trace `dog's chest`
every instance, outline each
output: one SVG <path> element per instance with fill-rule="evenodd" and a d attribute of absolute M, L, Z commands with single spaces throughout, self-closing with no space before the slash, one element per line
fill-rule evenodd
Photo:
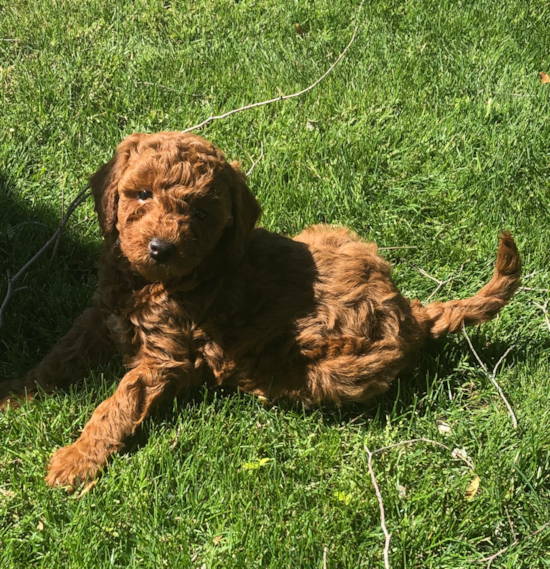
<path fill-rule="evenodd" d="M 192 338 L 193 320 L 186 309 L 174 298 L 167 294 L 165 290 L 159 286 L 155 287 L 151 286 L 135 292 L 106 316 L 105 320 L 111 337 L 120 353 L 127 358 L 144 355 L 161 360 L 171 359 L 177 362 L 189 361 Z"/>
<path fill-rule="evenodd" d="M 106 319 L 106 324 L 109 331 L 109 334 L 117 350 L 123 357 L 123 358 L 127 364 L 126 359 L 131 358 L 135 355 L 135 328 L 128 318 L 120 315 L 120 314 L 111 313 Z"/>

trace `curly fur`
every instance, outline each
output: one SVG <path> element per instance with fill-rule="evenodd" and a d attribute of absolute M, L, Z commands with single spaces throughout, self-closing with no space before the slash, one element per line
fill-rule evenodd
<path fill-rule="evenodd" d="M 30 397 L 38 388 L 46 393 L 76 381 L 90 365 L 121 352 L 129 369 L 112 397 L 101 403 L 75 443 L 54 453 L 46 482 L 70 486 L 95 476 L 161 400 L 196 385 L 231 385 L 271 400 L 283 398 L 308 404 L 362 402 L 387 390 L 396 375 L 412 367 L 424 340 L 492 319 L 509 300 L 519 285 L 521 265 L 515 244 L 509 232 L 501 235 L 494 277 L 472 298 L 424 306 L 418 301 L 409 302 L 398 292 L 390 277 L 390 265 L 378 255 L 376 244 L 362 242 L 352 231 L 317 225 L 292 239 L 255 227 L 261 210 L 237 164 L 227 162 L 219 149 L 195 134 L 168 133 L 134 134 L 120 144 L 114 157 L 91 177 L 90 182 L 104 242 L 99 269 L 99 284 L 91 305 L 47 357 L 22 380 L 0 384 L 0 402 L 14 402 L 11 394 Z M 154 239 L 170 244 L 171 254 L 160 262 L 150 250 Z"/>

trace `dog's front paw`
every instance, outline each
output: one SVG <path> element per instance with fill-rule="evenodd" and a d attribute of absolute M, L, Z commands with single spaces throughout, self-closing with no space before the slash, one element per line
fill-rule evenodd
<path fill-rule="evenodd" d="M 48 468 L 48 474 L 45 480 L 51 486 L 61 486 L 65 487 L 70 491 L 80 484 L 94 479 L 102 469 L 102 465 L 92 459 L 81 449 L 75 444 L 57 450 L 53 455 Z"/>
<path fill-rule="evenodd" d="M 8 396 L 2 397 L 0 393 L 0 412 L 4 412 L 7 411 L 8 407 L 14 408 L 17 409 L 20 405 L 18 401 L 10 396 Z"/>
<path fill-rule="evenodd" d="M 27 392 L 18 385 L 19 382 L 15 381 L 0 381 L 0 411 L 6 411 L 9 406 L 16 409 L 20 407 L 22 402 L 31 400 L 33 396 L 32 392 Z"/>

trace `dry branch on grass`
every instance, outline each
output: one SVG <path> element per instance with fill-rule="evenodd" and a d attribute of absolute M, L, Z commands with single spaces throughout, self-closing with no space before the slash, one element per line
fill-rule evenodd
<path fill-rule="evenodd" d="M 379 487 L 376 478 L 372 464 L 372 459 L 375 454 L 379 454 L 393 448 L 419 442 L 426 442 L 443 448 L 449 451 L 452 457 L 463 460 L 471 470 L 475 469 L 473 463 L 465 456 L 461 453 L 454 452 L 447 446 L 437 441 L 425 438 L 416 438 L 392 444 L 372 451 L 365 445 L 365 450 L 368 460 L 367 464 L 379 506 L 380 513 L 381 527 L 385 536 L 384 559 L 385 569 L 390 569 L 389 560 L 389 550 L 391 535 L 388 531 L 385 520 L 385 513 L 383 501 Z"/>
<path fill-rule="evenodd" d="M 348 44 L 328 70 L 313 83 L 304 89 L 298 92 L 292 94 L 286 95 L 281 94 L 277 97 L 267 100 L 246 105 L 232 110 L 220 115 L 213 115 L 198 124 L 183 130 L 182 132 L 188 132 L 199 129 L 207 125 L 213 121 L 223 119 L 240 112 L 251 109 L 300 96 L 312 90 L 328 76 L 343 58 L 354 42 L 359 28 L 358 24 L 354 29 L 352 36 Z M 360 11 L 362 4 L 359 9 Z"/>
<path fill-rule="evenodd" d="M 261 143 L 261 151 L 260 155 L 255 161 L 251 159 L 252 163 L 253 162 L 249 170 L 247 171 L 246 176 L 249 177 L 256 166 L 261 159 L 263 158 L 264 154 L 264 149 L 263 140 Z"/>
<path fill-rule="evenodd" d="M 549 301 L 547 300 L 544 305 L 541 305 L 537 303 L 535 303 L 535 307 L 536 306 L 542 310 L 544 315 L 547 326 L 550 332 L 550 320 L 547 308 Z"/>
<path fill-rule="evenodd" d="M 429 302 L 445 284 L 448 284 L 458 276 L 460 275 L 463 269 L 464 265 L 461 265 L 458 274 L 453 276 L 449 278 L 444 281 L 442 281 L 434 277 L 421 268 L 417 269 L 422 275 L 432 280 L 438 284 L 437 288 L 435 289 L 425 301 L 425 302 Z"/>
<path fill-rule="evenodd" d="M 501 364 L 514 346 L 510 347 L 500 359 L 495 366 L 491 374 L 475 350 L 467 333 L 463 322 L 463 333 L 468 343 L 471 350 L 487 376 L 494 385 L 505 404 L 511 416 L 514 428 L 517 428 L 517 420 L 513 410 L 497 381 L 496 380 L 496 374 Z M 432 292 L 425 302 L 427 302 L 446 284 L 450 282 L 462 272 L 464 265 L 462 265 L 458 274 L 442 281 L 434 277 L 421 268 L 416 269 L 424 276 L 432 280 L 438 284 L 437 288 Z M 543 310 L 548 327 L 550 331 L 550 319 L 546 308 L 548 303 L 548 301 L 544 306 L 536 305 Z M 451 400 L 453 396 L 449 393 Z"/>
<path fill-rule="evenodd" d="M 469 337 L 463 322 L 463 333 L 467 341 L 472 352 L 481 366 L 486 375 L 494 385 L 505 404 L 511 416 L 514 429 L 518 426 L 516 417 L 512 408 L 496 379 L 496 374 L 501 364 L 509 353 L 515 346 L 508 347 L 508 349 L 498 361 L 491 374 L 475 350 Z"/>
<path fill-rule="evenodd" d="M 7 292 L 0 308 L 0 328 L 2 327 L 4 314 L 7 306 L 14 294 L 26 288 L 24 287 L 15 288 L 14 285 L 25 274 L 28 269 L 59 237 L 69 218 L 79 205 L 82 203 L 91 195 L 89 187 L 87 187 L 80 192 L 69 206 L 66 213 L 57 229 L 51 237 L 33 257 L 12 277 L 8 276 L 7 283 Z"/>
<path fill-rule="evenodd" d="M 511 519 L 507 506 L 505 505 L 504 507 L 511 532 L 515 542 L 516 540 L 517 542 L 517 537 L 515 532 L 513 523 L 512 523 Z"/>
<path fill-rule="evenodd" d="M 385 512 L 382 498 L 372 465 L 372 460 L 373 454 L 366 445 L 365 449 L 368 459 L 368 467 L 379 505 L 381 526 L 385 536 L 384 557 L 384 564 L 386 569 L 390 569 L 389 560 L 389 550 L 391 535 L 388 531 L 385 522 Z"/>
<path fill-rule="evenodd" d="M 384 247 L 378 247 L 378 250 L 391 250 L 410 249 L 416 249 L 419 247 L 415 246 L 410 246 L 404 245 L 406 246 L 402 246 Z"/>
<path fill-rule="evenodd" d="M 375 450 L 373 454 L 378 454 L 399 446 L 403 446 L 409 444 L 413 444 L 419 442 L 424 442 L 438 446 L 445 449 L 450 452 L 452 457 L 464 461 L 471 470 L 474 470 L 474 465 L 467 457 L 460 453 L 452 451 L 451 448 L 437 441 L 425 438 L 416 438 L 392 444 Z"/>
<path fill-rule="evenodd" d="M 478 563 L 483 563 L 487 562 L 487 569 L 490 569 L 492 563 L 495 559 L 520 543 L 528 540 L 534 537 L 540 533 L 545 529 L 550 526 L 550 522 L 547 522 L 535 531 L 530 534 L 524 538 L 519 541 L 516 537 L 510 545 L 500 550 L 496 553 L 490 556 L 477 560 Z"/>
<path fill-rule="evenodd" d="M 522 290 L 539 292 L 543 293 L 550 292 L 550 289 L 546 288 L 540 288 L 532 287 L 522 286 L 518 288 L 518 290 Z"/>
<path fill-rule="evenodd" d="M 45 227 L 49 229 L 51 227 L 50 226 L 44 223 L 36 221 L 30 221 L 26 222 L 23 222 L 9 228 L 7 233 L 10 235 L 14 233 L 16 231 L 25 226 L 31 225 L 35 225 Z"/>

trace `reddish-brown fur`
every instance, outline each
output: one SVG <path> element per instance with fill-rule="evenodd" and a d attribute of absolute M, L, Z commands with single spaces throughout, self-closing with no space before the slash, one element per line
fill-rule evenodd
<path fill-rule="evenodd" d="M 129 368 L 113 396 L 101 403 L 75 443 L 54 453 L 47 478 L 49 484 L 71 485 L 94 476 L 161 400 L 195 385 L 231 385 L 271 400 L 279 398 L 302 401 L 308 404 L 362 402 L 387 390 L 397 374 L 412 366 L 425 339 L 459 331 L 463 325 L 472 325 L 492 319 L 509 300 L 518 286 L 522 266 L 511 234 L 501 235 L 494 278 L 472 298 L 424 306 L 418 301 L 408 302 L 397 290 L 390 277 L 390 265 L 377 254 L 376 244 L 361 242 L 355 234 L 342 228 L 315 225 L 292 239 L 254 227 L 261 210 L 235 163 L 228 163 L 219 149 L 196 135 L 179 133 L 133 134 L 120 144 L 113 159 L 90 178 L 104 240 L 97 291 L 90 307 L 47 357 L 22 380 L 0 384 L 0 399 L 5 405 L 12 395 L 28 396 L 39 387 L 46 392 L 76 381 L 90 365 L 121 351 Z M 161 263 L 151 258 L 150 245 L 157 238 L 176 246 L 171 257 Z"/>

